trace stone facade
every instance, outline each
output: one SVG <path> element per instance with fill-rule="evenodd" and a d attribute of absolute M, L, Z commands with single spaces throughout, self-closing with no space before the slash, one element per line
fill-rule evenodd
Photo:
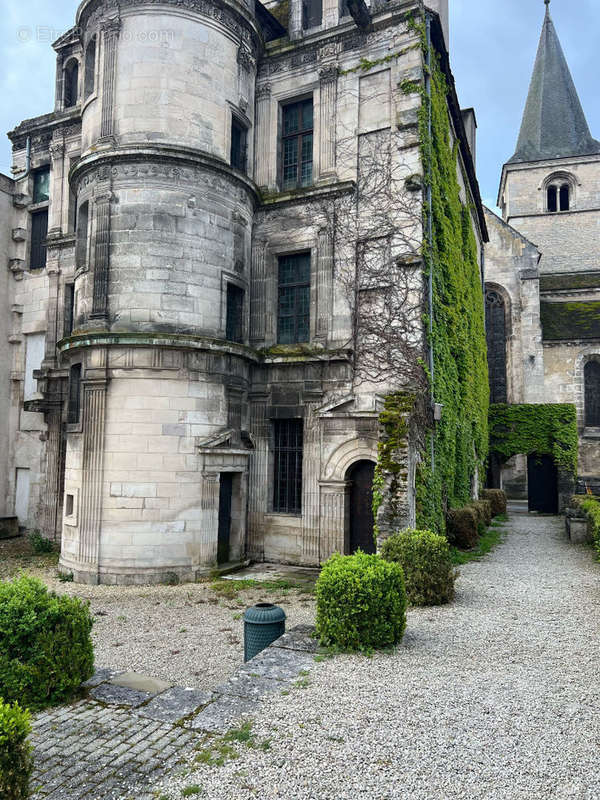
<path fill-rule="evenodd" d="M 577 409 L 579 433 L 579 467 L 580 489 L 600 487 L 600 428 L 586 426 L 584 372 L 587 361 L 600 359 L 600 330 L 596 324 L 600 314 L 600 273 L 600 248 L 597 229 L 600 224 L 600 145 L 591 136 L 550 16 L 547 11 L 517 152 L 503 168 L 498 202 L 502 212 L 502 219 L 486 211 L 491 240 L 486 247 L 486 287 L 505 298 L 507 397 L 509 403 L 573 403 Z M 503 485 L 515 496 L 526 496 L 526 461 L 518 456 L 503 468 Z M 564 321 L 558 329 L 554 321 L 558 314 Z M 589 324 L 581 321 L 583 313 L 591 315 Z M 550 128 L 555 144 L 548 138 Z M 550 193 L 554 185 L 558 193 Z"/>
<path fill-rule="evenodd" d="M 402 193 L 419 192 L 421 167 L 417 123 L 420 94 L 401 90 L 408 80 L 424 83 L 424 63 L 417 35 L 407 20 L 422 6 L 413 0 L 364 6 L 371 23 L 363 29 L 332 0 L 323 2 L 321 24 L 306 28 L 300 0 L 288 4 L 214 1 L 86 0 L 77 11 L 76 27 L 57 42 L 57 103 L 53 114 L 23 122 L 12 134 L 16 199 L 9 225 L 25 232 L 10 244 L 13 354 L 7 513 L 15 511 L 16 467 L 31 471 L 20 522 L 61 540 L 61 568 L 81 581 L 126 583 L 195 578 L 220 564 L 235 564 L 249 558 L 315 565 L 335 551 L 351 551 L 352 468 L 376 461 L 380 411 L 386 392 L 411 386 L 401 377 L 360 383 L 355 379 L 353 314 L 339 278 L 340 264 L 355 256 L 357 241 L 340 242 L 327 210 L 336 199 L 356 195 L 357 162 L 384 143 L 402 177 Z M 308 261 L 307 334 L 294 343 L 280 341 L 281 260 L 300 253 Z M 312 100 L 312 158 L 305 143 L 298 158 L 310 161 L 312 173 L 298 186 L 283 185 L 283 116 L 290 103 Z M 289 512 L 274 507 L 274 476 L 281 453 L 274 436 L 281 421 L 299 424 L 302 440 L 299 503 Z M 32 212 L 49 208 L 46 266 L 31 269 Z M 401 523 L 415 523 L 414 480 L 418 430 L 408 450 Z M 465 203 L 479 203 L 467 146 L 457 162 Z M 432 23 L 438 50 L 447 42 L 447 1 L 434 3 Z M 392 257 L 420 266 L 420 212 L 411 253 L 392 243 Z M 50 166 L 49 200 L 33 205 L 37 174 Z M 465 137 L 456 97 L 449 108 L 456 138 Z M 479 245 L 486 234 L 480 217 L 472 215 Z M 419 279 L 413 287 L 418 303 L 425 288 Z M 425 346 L 419 322 L 413 336 Z"/>

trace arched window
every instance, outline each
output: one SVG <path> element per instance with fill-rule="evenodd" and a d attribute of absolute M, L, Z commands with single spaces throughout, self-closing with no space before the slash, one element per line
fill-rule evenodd
<path fill-rule="evenodd" d="M 77 59 L 71 59 L 67 64 L 64 71 L 64 108 L 70 108 L 76 105 L 78 101 L 78 91 L 79 65 Z"/>
<path fill-rule="evenodd" d="M 574 204 L 573 202 L 574 192 L 576 183 L 574 178 L 567 173 L 561 172 L 549 176 L 544 183 L 546 195 L 546 212 L 552 213 L 569 211 Z"/>
<path fill-rule="evenodd" d="M 96 38 L 94 35 L 88 43 L 85 54 L 85 77 L 84 96 L 86 100 L 94 92 L 95 84 L 96 56 Z"/>
<path fill-rule="evenodd" d="M 76 268 L 85 267 L 87 262 L 87 250 L 88 230 L 89 224 L 88 220 L 89 216 L 89 201 L 82 203 L 78 210 L 76 224 Z"/>
<path fill-rule="evenodd" d="M 557 195 L 557 187 L 554 185 L 549 185 L 547 192 L 547 210 L 550 212 L 555 212 L 558 210 Z"/>
<path fill-rule="evenodd" d="M 584 369 L 585 401 L 585 427 L 600 427 L 600 361 L 591 360 L 587 362 Z"/>
<path fill-rule="evenodd" d="M 507 403 L 507 398 L 506 319 L 506 309 L 504 300 L 500 293 L 488 287 L 485 294 L 486 307 L 486 328 L 490 392 L 490 402 L 495 403 Z"/>
<path fill-rule="evenodd" d="M 570 207 L 570 188 L 568 184 L 563 184 L 560 188 L 560 211 L 568 211 Z"/>

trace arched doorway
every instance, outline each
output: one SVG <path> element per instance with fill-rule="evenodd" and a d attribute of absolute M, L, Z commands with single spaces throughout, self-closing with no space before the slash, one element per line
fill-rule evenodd
<path fill-rule="evenodd" d="M 374 523 L 372 507 L 373 495 L 373 482 L 375 465 L 372 461 L 362 460 L 353 464 L 349 469 L 346 475 L 348 490 L 347 494 L 348 502 L 348 544 L 347 551 L 351 554 L 360 549 L 366 553 L 375 553 L 376 549 L 374 538 Z"/>

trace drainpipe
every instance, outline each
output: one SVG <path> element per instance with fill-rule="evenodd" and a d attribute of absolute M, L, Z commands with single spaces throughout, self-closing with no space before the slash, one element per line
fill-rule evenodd
<path fill-rule="evenodd" d="M 433 225 L 432 216 L 433 212 L 432 197 L 431 173 L 427 179 L 426 198 L 428 212 L 427 227 L 428 254 L 429 261 L 428 290 L 429 340 L 428 356 L 430 377 L 430 399 L 432 411 L 435 403 L 435 394 L 434 387 L 435 371 L 433 345 Z M 426 12 L 426 35 L 427 45 L 426 62 L 425 89 L 428 100 L 428 145 L 430 149 L 429 160 L 431 171 L 432 147 L 432 106 L 431 101 L 432 97 L 431 80 L 431 16 Z M 435 472 L 435 457 L 434 438 L 432 434 L 431 439 L 431 461 L 432 471 Z"/>

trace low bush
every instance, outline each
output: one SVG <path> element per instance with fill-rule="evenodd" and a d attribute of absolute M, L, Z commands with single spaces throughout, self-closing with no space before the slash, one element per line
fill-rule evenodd
<path fill-rule="evenodd" d="M 454 598 L 455 571 L 451 559 L 450 547 L 447 538 L 426 530 L 422 531 L 408 529 L 389 537 L 382 545 L 381 554 L 384 559 L 401 564 L 404 572 L 407 600 L 412 606 L 429 606 L 446 604 Z"/>
<path fill-rule="evenodd" d="M 87 680 L 93 673 L 93 647 L 90 635 L 93 623 L 88 604 L 78 599 L 49 592 L 42 582 L 34 578 L 23 576 L 11 582 L 0 583 L 0 696 L 7 701 L 17 701 L 27 708 L 37 709 L 66 701 L 73 697 L 83 681 Z"/>
<path fill-rule="evenodd" d="M 32 749 L 27 738 L 31 730 L 29 712 L 20 708 L 17 704 L 12 705 L 4 703 L 0 697 L 0 797 L 4 800 L 24 800 L 29 797 L 29 786 L 33 763 L 31 753 Z"/>
<path fill-rule="evenodd" d="M 507 499 L 506 494 L 503 490 L 497 489 L 484 489 L 481 493 L 482 499 L 487 500 L 491 503 L 491 508 L 492 516 L 494 517 L 506 514 L 507 508 Z"/>
<path fill-rule="evenodd" d="M 56 548 L 54 542 L 47 538 L 43 537 L 39 531 L 35 530 L 30 533 L 28 538 L 34 553 L 37 554 L 46 554 L 54 552 Z"/>
<path fill-rule="evenodd" d="M 386 561 L 378 555 L 370 555 L 360 552 L 350 556 L 333 555 L 324 565 L 316 584 L 317 611 L 316 620 L 317 633 L 323 645 L 336 647 L 345 650 L 361 650 L 365 651 L 392 646 L 401 641 L 406 625 L 406 596 L 403 570 L 399 564 Z"/>
<path fill-rule="evenodd" d="M 470 504 L 475 510 L 478 516 L 478 521 L 486 528 L 491 524 L 492 518 L 491 503 L 487 500 L 473 500 Z"/>
<path fill-rule="evenodd" d="M 583 512 L 587 518 L 590 526 L 595 548 L 600 560 L 600 501 L 590 496 L 580 499 L 578 506 Z"/>
<path fill-rule="evenodd" d="M 475 508 L 468 506 L 463 508 L 448 510 L 446 518 L 446 532 L 450 543 L 461 549 L 470 549 L 476 546 L 479 540 L 479 534 L 478 530 L 479 516 Z"/>

